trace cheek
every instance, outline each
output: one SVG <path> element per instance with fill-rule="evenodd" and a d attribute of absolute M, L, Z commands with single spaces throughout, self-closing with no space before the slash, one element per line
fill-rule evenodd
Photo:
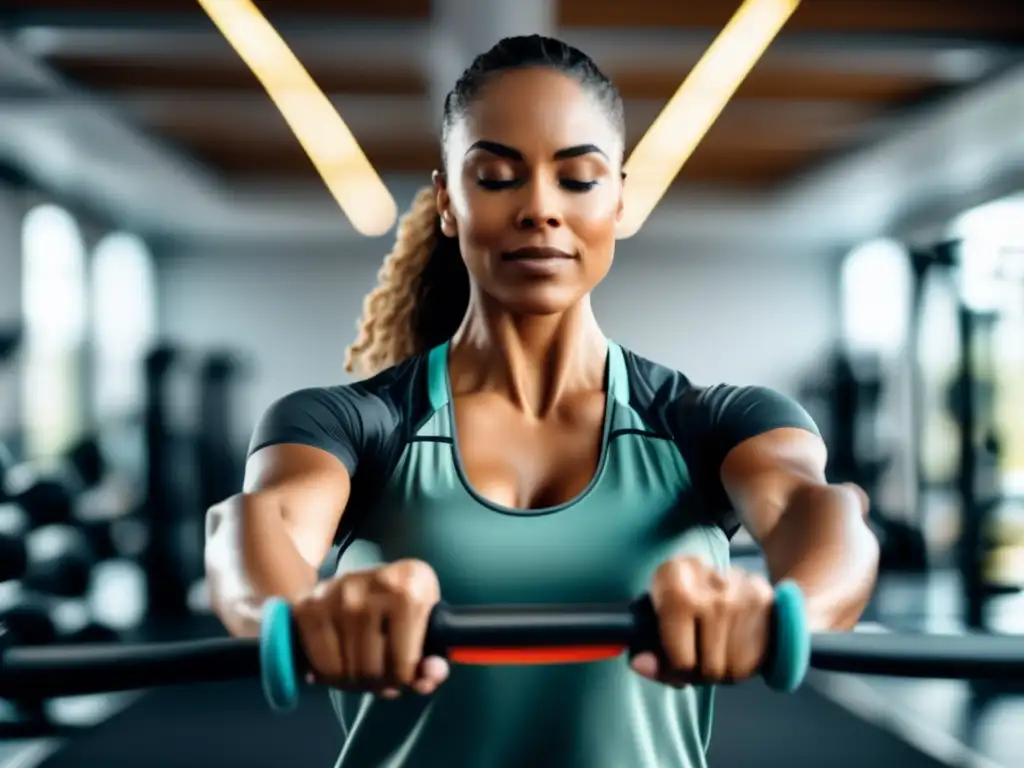
<path fill-rule="evenodd" d="M 514 218 L 514 210 L 510 209 L 509 202 L 506 196 L 491 194 L 471 190 L 462 196 L 461 205 L 457 211 L 460 240 L 475 248 L 486 248 L 492 245 L 500 245 L 505 238 Z"/>
<path fill-rule="evenodd" d="M 592 253 L 610 251 L 614 244 L 614 237 L 617 225 L 618 199 L 617 195 L 603 195 L 598 199 L 589 200 L 587 205 L 582 205 L 571 216 L 567 216 L 567 223 L 586 251 Z"/>

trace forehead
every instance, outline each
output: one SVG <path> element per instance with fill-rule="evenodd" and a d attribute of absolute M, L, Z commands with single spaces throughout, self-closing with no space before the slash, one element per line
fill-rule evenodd
<path fill-rule="evenodd" d="M 593 95 L 575 79 L 551 69 L 531 68 L 500 73 L 491 78 L 463 117 L 456 122 L 450 137 L 450 143 L 466 146 L 477 140 L 485 139 L 509 145 L 526 152 L 552 150 L 593 142 L 611 155 L 621 140 L 605 109 Z"/>

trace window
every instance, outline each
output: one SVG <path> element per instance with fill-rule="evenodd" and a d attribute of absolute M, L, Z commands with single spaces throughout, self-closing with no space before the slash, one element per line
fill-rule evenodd
<path fill-rule="evenodd" d="M 1024 497 L 1024 194 L 982 205 L 963 214 L 951 226 L 951 236 L 961 240 L 959 278 L 961 294 L 966 305 L 977 311 L 996 313 L 982 364 L 992 366 L 991 370 L 979 370 L 977 375 L 994 383 L 993 421 L 998 427 L 1001 446 L 1000 466 L 1004 493 Z"/>
<path fill-rule="evenodd" d="M 970 307 L 980 311 L 993 310 L 1021 314 L 1021 302 L 1024 297 L 1024 195 L 989 203 L 967 211 L 955 220 L 951 228 L 951 236 L 961 241 L 959 278 L 964 301 Z"/>
<path fill-rule="evenodd" d="M 22 300 L 25 325 L 23 380 L 24 423 L 27 455 L 36 458 L 53 457 L 65 448 L 68 442 L 76 437 L 81 425 L 80 354 L 86 331 L 87 311 L 84 243 L 76 222 L 67 211 L 52 205 L 43 205 L 30 210 L 24 219 L 22 235 Z"/>
<path fill-rule="evenodd" d="M 94 356 L 93 409 L 100 422 L 131 416 L 140 412 L 144 404 L 144 359 L 154 341 L 157 321 L 156 315 L 155 278 L 151 255 L 144 242 L 136 236 L 124 233 L 113 233 L 101 240 L 95 248 L 92 267 L 92 302 L 94 341 Z"/>
<path fill-rule="evenodd" d="M 843 336 L 850 350 L 854 352 L 880 353 L 886 355 L 898 353 L 902 349 L 907 337 L 912 285 L 912 275 L 908 255 L 903 245 L 891 240 L 875 240 L 858 247 L 847 256 L 842 266 L 841 277 L 841 303 Z"/>

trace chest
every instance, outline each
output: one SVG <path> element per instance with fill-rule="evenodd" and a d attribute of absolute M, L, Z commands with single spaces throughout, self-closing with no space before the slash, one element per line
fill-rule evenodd
<path fill-rule="evenodd" d="M 477 434 L 481 447 L 477 472 L 471 476 L 462 456 L 462 441 L 454 439 L 452 412 L 446 409 L 437 414 L 406 447 L 384 494 L 378 500 L 361 535 L 376 547 L 383 562 L 412 556 L 430 563 L 438 573 L 446 600 L 459 604 L 538 602 L 598 602 L 628 600 L 644 591 L 654 570 L 664 559 L 683 551 L 719 563 L 727 561 L 728 543 L 719 528 L 697 524 L 699 508 L 685 464 L 673 443 L 644 436 L 627 409 L 613 409 L 603 439 L 596 439 L 590 472 L 579 469 L 543 439 L 530 444 L 543 459 L 536 466 L 537 477 L 524 485 L 519 477 L 523 470 L 509 470 L 508 452 L 501 448 L 510 441 L 497 434 L 492 448 Z M 544 478 L 568 494 L 570 488 L 555 477 L 562 466 L 584 486 L 561 503 L 533 509 L 507 505 L 482 494 L 480 485 L 497 494 L 503 488 L 542 487 L 536 478 Z M 489 461 L 495 462 L 490 475 L 485 471 Z M 488 477 L 495 478 L 492 486 L 482 482 Z"/>
<path fill-rule="evenodd" d="M 453 437 L 466 480 L 480 496 L 498 505 L 527 510 L 554 507 L 568 502 L 584 492 L 597 472 L 605 439 L 606 399 L 603 393 L 597 392 L 573 398 L 542 419 L 528 417 L 501 398 L 486 395 L 455 399 L 453 407 Z"/>

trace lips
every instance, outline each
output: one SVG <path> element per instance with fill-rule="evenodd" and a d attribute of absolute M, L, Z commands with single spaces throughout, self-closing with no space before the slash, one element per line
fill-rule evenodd
<path fill-rule="evenodd" d="M 556 248 L 546 247 L 525 247 L 501 254 L 504 261 L 537 261 L 560 260 L 572 260 L 576 258 L 573 254 L 561 250 Z"/>

